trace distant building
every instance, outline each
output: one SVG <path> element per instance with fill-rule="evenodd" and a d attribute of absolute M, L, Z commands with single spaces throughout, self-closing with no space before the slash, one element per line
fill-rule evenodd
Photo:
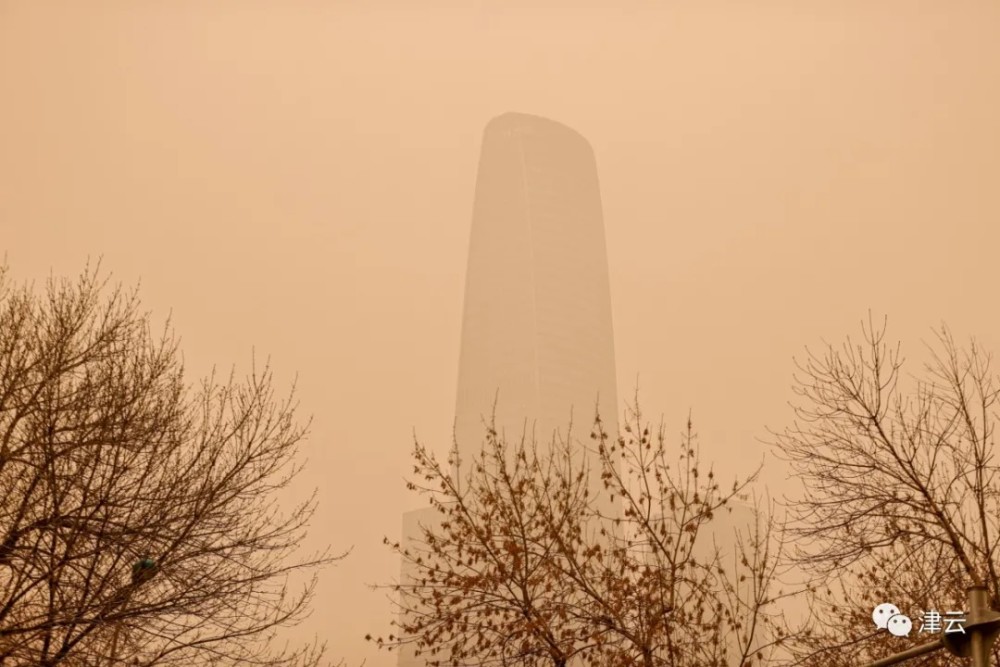
<path fill-rule="evenodd" d="M 435 507 L 426 507 L 404 513 L 402 524 L 403 547 L 407 548 L 415 546 L 419 547 L 423 534 L 422 526 L 434 530 L 439 529 L 443 516 Z M 415 656 L 415 648 L 411 643 L 399 647 L 398 663 L 399 667 L 424 667 L 428 663 L 423 656 Z M 404 558 L 401 569 L 400 584 L 406 586 L 415 583 L 416 577 L 419 573 L 411 563 Z M 405 619 L 405 615 L 401 615 L 401 620 Z"/>
<path fill-rule="evenodd" d="M 729 581 L 735 583 L 739 577 L 737 563 L 741 555 L 739 544 L 740 539 L 749 557 L 752 553 L 757 518 L 749 499 L 745 496 L 728 502 L 728 507 L 716 512 L 713 517 L 702 528 L 694 545 L 693 555 L 696 560 L 703 562 L 712 557 L 717 549 L 719 557 L 719 564 Z M 728 657 L 726 664 L 738 664 L 740 648 L 737 636 L 730 635 L 725 643 Z M 762 534 L 766 529 L 766 525 L 761 525 Z"/>
<path fill-rule="evenodd" d="M 735 500 L 728 501 L 727 507 L 715 512 L 712 518 L 703 527 L 695 544 L 694 557 L 699 560 L 711 556 L 715 548 L 719 550 L 721 559 L 731 561 L 737 553 L 738 548 L 736 537 L 738 531 L 745 541 L 752 537 L 756 519 L 753 508 L 748 497 L 744 496 L 738 496 Z"/>
<path fill-rule="evenodd" d="M 455 430 L 463 478 L 482 449 L 495 400 L 497 430 L 515 445 L 526 428 L 529 441 L 533 434 L 543 455 L 557 430 L 564 438 L 572 416 L 572 440 L 589 444 L 595 410 L 598 406 L 608 435 L 617 436 L 617 388 L 609 279 L 601 199 L 594 152 L 585 137 L 555 121 L 527 114 L 507 113 L 491 120 L 484 131 L 474 201 L 461 340 Z M 417 510 L 404 516 L 403 539 L 408 544 L 420 538 L 417 523 L 434 520 L 427 510 Z M 604 497 L 599 462 L 595 455 L 588 459 L 590 495 Z M 400 666 L 413 667 L 426 664 L 409 650 L 400 653 Z M 603 512 L 618 513 L 612 503 L 604 501 Z M 413 577 L 404 567 L 402 579 Z"/>
<path fill-rule="evenodd" d="M 735 582 L 738 577 L 737 559 L 740 555 L 739 541 L 742 540 L 745 549 L 750 552 L 752 548 L 750 541 L 753 537 L 756 525 L 756 516 L 748 498 L 741 495 L 728 503 L 727 507 L 715 512 L 711 519 L 701 524 L 691 552 L 692 557 L 696 562 L 704 564 L 718 554 L 718 566 L 722 568 L 729 582 Z M 731 635 L 726 640 L 727 658 L 726 664 L 738 664 L 739 648 L 738 638 Z M 679 529 L 672 524 L 668 525 L 668 532 L 675 532 Z M 640 545 L 636 548 L 640 553 L 645 547 Z M 653 519 L 654 523 L 663 519 L 658 517 Z"/>
<path fill-rule="evenodd" d="M 595 156 L 589 143 L 579 133 L 555 121 L 532 115 L 509 113 L 493 119 L 485 128 L 476 184 L 463 316 L 456 411 L 456 434 L 460 457 L 466 469 L 486 438 L 483 420 L 489 418 L 496 398 L 498 429 L 510 440 L 519 439 L 526 426 L 541 446 L 549 443 L 556 429 L 565 435 L 572 414 L 574 438 L 588 444 L 598 396 L 602 418 L 611 437 L 617 433 L 617 387 L 609 278 L 602 208 Z M 592 491 L 600 489 L 598 460 L 590 459 Z"/>

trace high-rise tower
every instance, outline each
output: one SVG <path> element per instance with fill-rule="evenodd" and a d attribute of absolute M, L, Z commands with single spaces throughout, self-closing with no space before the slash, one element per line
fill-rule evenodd
<path fill-rule="evenodd" d="M 496 426 L 515 445 L 527 424 L 529 438 L 532 430 L 544 454 L 557 428 L 564 437 L 573 415 L 573 440 L 588 443 L 599 396 L 601 417 L 610 436 L 617 436 L 617 396 L 610 292 L 601 201 L 594 154 L 588 142 L 579 133 L 550 119 L 509 112 L 490 121 L 484 132 L 474 202 L 461 342 L 455 432 L 463 476 L 486 439 L 485 421 L 489 420 L 496 398 Z M 403 542 L 421 540 L 420 524 L 435 530 L 442 519 L 431 507 L 404 514 Z M 399 667 L 418 667 L 427 663 L 406 645 L 399 653 Z M 600 461 L 590 456 L 590 492 L 601 497 Z M 413 583 L 416 574 L 404 560 L 400 582 Z M 614 512 L 609 503 L 602 503 L 602 511 Z"/>
<path fill-rule="evenodd" d="M 572 411 L 574 440 L 588 442 L 598 396 L 602 419 L 611 435 L 616 435 L 617 395 L 610 289 L 601 199 L 594 153 L 588 141 L 577 132 L 555 121 L 532 115 L 508 113 L 489 121 L 484 133 L 475 193 L 462 330 L 456 413 L 456 436 L 464 470 L 486 436 L 482 421 L 489 418 L 496 398 L 497 425 L 509 439 L 519 438 L 527 424 L 541 445 L 548 444 L 557 428 L 565 435 Z M 593 458 L 590 463 L 596 483 L 600 464 Z"/>

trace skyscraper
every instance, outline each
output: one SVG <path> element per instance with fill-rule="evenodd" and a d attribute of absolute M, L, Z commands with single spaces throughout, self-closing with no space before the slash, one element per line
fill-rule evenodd
<path fill-rule="evenodd" d="M 497 427 L 510 439 L 519 438 L 526 426 L 542 446 L 548 444 L 557 428 L 564 436 L 572 414 L 574 440 L 588 442 L 598 396 L 602 418 L 612 436 L 616 433 L 617 394 L 610 290 L 601 200 L 595 157 L 589 142 L 577 132 L 555 121 L 527 114 L 507 113 L 489 121 L 484 133 L 475 193 L 462 330 L 456 413 L 456 439 L 464 470 L 480 448 L 485 435 L 483 420 L 490 418 L 495 398 Z M 599 489 L 599 463 L 592 458 L 592 492 Z"/>
<path fill-rule="evenodd" d="M 455 432 L 464 475 L 487 435 L 483 422 L 489 420 L 496 399 L 496 426 L 513 443 L 527 426 L 529 438 L 533 432 L 540 446 L 549 444 L 557 428 L 563 436 L 573 419 L 573 440 L 588 442 L 597 403 L 608 434 L 617 435 L 617 393 L 610 291 L 601 200 L 593 148 L 579 133 L 554 121 L 528 114 L 508 113 L 491 120 L 484 131 L 473 210 L 460 355 Z M 419 523 L 433 528 L 441 520 L 431 508 L 406 513 L 403 524 L 403 542 L 421 539 Z M 589 459 L 591 495 L 601 492 L 600 462 Z M 400 667 L 427 664 L 407 646 L 399 654 Z M 404 561 L 401 583 L 412 583 L 415 575 Z"/>

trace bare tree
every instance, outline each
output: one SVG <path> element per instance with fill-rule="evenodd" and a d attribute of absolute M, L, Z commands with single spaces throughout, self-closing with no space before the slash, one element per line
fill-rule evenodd
<path fill-rule="evenodd" d="M 398 635 L 376 640 L 380 646 L 396 648 L 412 643 L 435 664 L 472 665 L 565 665 L 571 659 L 601 666 L 635 665 L 679 667 L 763 662 L 790 633 L 776 605 L 783 593 L 774 591 L 781 544 L 759 511 L 727 554 L 713 547 L 704 527 L 752 482 L 735 483 L 731 492 L 721 492 L 712 472 L 700 478 L 697 449 L 691 424 L 682 440 L 679 459 L 669 455 L 662 427 L 655 445 L 636 407 L 621 437 L 611 444 L 597 415 L 593 432 L 606 489 L 590 489 L 585 446 L 569 437 L 555 439 L 544 454 L 524 438 L 513 448 L 489 425 L 484 449 L 460 488 L 450 472 L 419 443 L 415 446 L 415 480 L 408 487 L 427 495 L 440 516 L 440 524 L 423 526 L 422 539 L 410 544 L 387 541 L 415 575 L 389 587 L 397 594 L 402 613 Z M 622 511 L 605 514 L 601 509 L 618 506 Z M 598 502 L 602 492 L 613 502 Z"/>
<path fill-rule="evenodd" d="M 963 612 L 965 605 L 965 582 L 954 569 L 948 567 L 949 560 L 939 544 L 912 554 L 905 542 L 898 542 L 892 546 L 836 573 L 828 576 L 824 586 L 817 588 L 810 600 L 811 616 L 815 621 L 808 636 L 795 638 L 792 664 L 813 667 L 850 667 L 875 661 L 914 645 L 935 639 L 950 626 L 950 612 Z M 913 628 L 909 638 L 897 637 L 874 625 L 873 610 L 885 603 L 895 605 L 899 612 L 912 618 Z M 907 664 L 943 667 L 962 663 L 945 650 L 913 659 Z M 938 613 L 938 623 L 924 615 Z M 994 650 L 994 660 L 1000 657 Z"/>
<path fill-rule="evenodd" d="M 990 370 L 990 356 L 972 340 L 965 349 L 957 345 L 946 327 L 940 327 L 921 375 L 904 379 L 899 345 L 889 346 L 885 340 L 885 323 L 876 328 L 870 316 L 861 342 L 832 346 L 798 364 L 796 422 L 775 437 L 774 446 L 802 478 L 803 492 L 791 505 L 800 546 L 798 560 L 832 582 L 815 602 L 829 608 L 840 603 L 840 615 L 827 617 L 828 633 L 819 632 L 802 652 L 817 664 L 834 664 L 823 644 L 843 644 L 856 654 L 872 644 L 889 652 L 906 647 L 906 641 L 875 633 L 869 606 L 888 601 L 907 614 L 941 605 L 961 609 L 965 586 L 985 585 L 995 609 L 1000 598 L 997 551 L 1000 529 L 1000 484 L 993 443 L 998 393 L 996 377 Z M 928 657 L 927 664 L 947 664 L 947 656 Z"/>
<path fill-rule="evenodd" d="M 776 589 L 784 564 L 779 529 L 757 503 L 743 523 L 720 529 L 734 502 L 739 502 L 758 475 L 757 471 L 723 491 L 710 468 L 703 469 L 692 422 L 689 418 L 675 454 L 671 455 L 662 421 L 655 435 L 644 420 L 637 399 L 626 412 L 622 432 L 612 441 L 598 416 L 590 437 L 598 442 L 597 452 L 607 493 L 621 501 L 620 517 L 604 517 L 603 538 L 604 550 L 594 549 L 584 553 L 604 555 L 581 562 L 575 553 L 565 551 L 563 561 L 570 566 L 567 573 L 582 591 L 591 622 L 606 626 L 616 646 L 611 664 L 685 666 L 742 665 L 771 658 L 775 648 L 793 634 L 777 604 L 787 594 Z M 722 549 L 717 542 L 730 543 Z"/>
<path fill-rule="evenodd" d="M 534 443 L 523 437 L 515 447 L 499 436 L 491 421 L 483 448 L 461 487 L 450 471 L 455 462 L 452 454 L 446 469 L 422 444 L 416 442 L 414 452 L 416 481 L 408 481 L 408 487 L 425 495 L 441 517 L 437 526 L 423 526 L 423 538 L 410 544 L 386 541 L 403 559 L 413 578 L 390 586 L 397 595 L 401 614 L 398 635 L 376 640 L 380 646 L 395 648 L 414 643 L 418 655 L 427 655 L 429 664 L 565 665 L 574 656 L 584 654 L 595 645 L 585 627 L 567 615 L 567 598 L 573 594 L 557 566 L 556 540 L 545 519 L 553 519 L 561 525 L 562 535 L 576 535 L 585 509 L 579 482 L 568 488 L 563 503 L 543 513 L 541 505 L 552 499 L 549 486 L 555 477 L 543 471 L 572 460 L 565 448 L 553 447 L 545 457 Z"/>
<path fill-rule="evenodd" d="M 302 560 L 294 555 L 316 503 L 311 499 L 282 514 L 276 496 L 301 470 L 294 457 L 307 428 L 296 422 L 294 396 L 276 402 L 268 368 L 253 371 L 245 382 L 205 380 L 195 391 L 186 386 L 178 349 L 168 330 L 154 337 L 147 314 L 140 312 L 137 292 L 107 291 L 98 269 L 86 270 L 77 282 L 50 279 L 42 296 L 28 286 L 12 287 L 4 266 L 0 278 L 0 665 L 138 665 L 315 664 L 322 656 L 322 646 L 276 652 L 266 646 L 276 630 L 302 618 L 308 608 L 317 568 L 334 560 L 324 552 Z M 298 594 L 287 590 L 290 575 L 313 573 Z"/>

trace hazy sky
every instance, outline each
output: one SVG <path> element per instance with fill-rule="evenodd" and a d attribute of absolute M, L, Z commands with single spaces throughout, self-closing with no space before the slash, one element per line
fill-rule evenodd
<path fill-rule="evenodd" d="M 271 357 L 281 383 L 298 373 L 303 413 L 315 416 L 302 488 L 321 487 L 311 543 L 355 548 L 349 559 L 323 575 L 314 615 L 298 634 L 329 639 L 332 654 L 377 667 L 395 662 L 362 641 L 363 634 L 389 632 L 390 608 L 364 584 L 391 580 L 400 567 L 380 538 L 398 536 L 402 511 L 422 505 L 403 488 L 413 432 L 445 454 L 454 411 L 464 276 L 479 139 L 485 122 L 506 110 L 546 115 L 583 132 L 595 149 L 604 199 L 620 397 L 629 397 L 638 375 L 645 408 L 679 432 L 691 407 L 706 455 L 727 478 L 761 459 L 765 427 L 787 424 L 793 353 L 856 332 L 868 309 L 890 317 L 890 335 L 915 352 L 942 319 L 961 337 L 976 334 L 988 349 L 1000 350 L 995 249 L 1000 238 L 1000 4 L 990 1 L 706 0 L 571 3 L 485 2 L 375 2 L 376 9 L 352 9 L 339 2 L 281 0 L 66 2 L 0 0 L 0 247 L 18 280 L 79 272 L 88 256 L 103 255 L 105 268 L 130 285 L 141 278 L 144 302 L 160 319 L 172 311 L 192 375 L 249 362 L 252 348 Z M 780 491 L 781 468 L 768 464 L 772 491 Z"/>

